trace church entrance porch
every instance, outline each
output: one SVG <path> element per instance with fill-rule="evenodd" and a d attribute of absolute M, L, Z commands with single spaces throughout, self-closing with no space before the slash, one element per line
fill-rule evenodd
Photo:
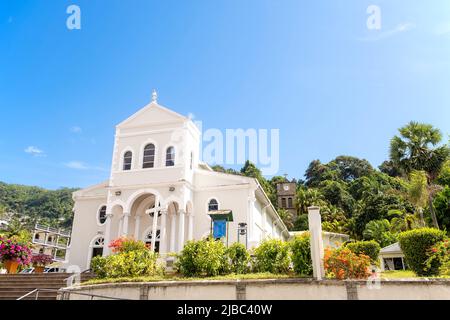
<path fill-rule="evenodd" d="M 142 191 L 129 198 L 128 205 L 116 205 L 108 210 L 105 234 L 105 247 L 103 251 L 103 255 L 109 255 L 109 251 L 108 244 L 113 240 L 120 237 L 130 237 L 140 241 L 144 241 L 151 250 L 159 253 L 164 257 L 170 252 L 177 252 L 181 251 L 186 241 L 193 239 L 193 214 L 192 205 L 190 201 L 184 206 L 181 201 L 174 199 L 164 199 L 156 192 L 152 192 Z"/>

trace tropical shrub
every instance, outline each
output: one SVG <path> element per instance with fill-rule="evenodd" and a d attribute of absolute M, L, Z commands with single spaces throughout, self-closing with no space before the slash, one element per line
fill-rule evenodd
<path fill-rule="evenodd" d="M 137 250 L 118 253 L 104 257 L 98 256 L 93 258 L 91 264 L 91 268 L 98 278 L 113 278 L 130 277 L 149 276 L 162 275 L 165 269 L 157 262 L 158 254 L 146 249 L 141 250 Z"/>
<path fill-rule="evenodd" d="M 290 260 L 289 257 L 289 247 L 288 243 L 278 239 L 271 239 L 269 240 L 264 240 L 254 251 L 255 259 L 253 262 L 253 267 L 255 271 L 259 272 L 282 273 L 289 271 Z"/>
<path fill-rule="evenodd" d="M 36 267 L 44 267 L 52 263 L 53 261 L 53 260 L 52 256 L 45 254 L 35 254 L 37 255 L 33 255 L 31 259 L 31 263 Z"/>
<path fill-rule="evenodd" d="M 434 259 L 427 267 L 427 261 L 430 257 L 431 250 L 434 245 L 443 240 L 445 236 L 445 232 L 431 228 L 423 228 L 402 232 L 399 236 L 399 243 L 405 258 L 406 263 L 411 270 L 415 272 L 419 276 L 431 276 L 439 274 L 440 263 L 440 259 Z"/>
<path fill-rule="evenodd" d="M 335 249 L 326 248 L 324 255 L 324 266 L 326 274 L 329 277 L 340 279 L 367 279 L 370 275 L 370 263 L 371 265 L 370 257 L 364 254 L 356 254 L 346 247 L 343 247 Z"/>
<path fill-rule="evenodd" d="M 138 241 L 132 238 L 122 237 L 112 241 L 109 245 L 109 248 L 111 248 L 113 253 L 121 253 L 133 251 L 142 250 L 148 249 L 146 245 L 143 241 Z"/>
<path fill-rule="evenodd" d="M 122 237 L 111 242 L 109 246 L 112 250 L 114 254 L 104 257 L 98 256 L 93 258 L 91 262 L 91 268 L 98 278 L 112 278 L 127 277 L 150 276 L 160 275 L 164 273 L 164 268 L 158 261 L 158 254 L 149 250 L 146 246 L 144 242 Z"/>
<path fill-rule="evenodd" d="M 294 272 L 299 275 L 312 275 L 313 272 L 312 265 L 310 246 L 310 237 L 309 233 L 304 233 L 303 235 L 297 236 L 289 242 L 290 247 L 291 251 L 291 258 L 293 266 Z"/>
<path fill-rule="evenodd" d="M 363 232 L 363 236 L 364 240 L 374 240 L 379 243 L 381 247 L 385 247 L 394 243 L 397 242 L 397 235 L 390 231 L 391 227 L 390 223 L 386 218 L 381 220 L 373 220 L 366 224 L 365 228 Z M 392 210 L 388 211 L 392 213 Z"/>
<path fill-rule="evenodd" d="M 226 272 L 226 256 L 225 254 L 226 248 L 222 241 L 213 239 L 211 237 L 197 241 L 188 241 L 179 255 L 176 264 L 178 271 L 185 276 L 191 277 L 194 276 L 214 276 Z"/>
<path fill-rule="evenodd" d="M 31 249 L 27 245 L 17 241 L 0 237 L 0 261 L 3 262 L 10 260 L 16 261 L 21 265 L 26 265 L 30 264 L 32 255 Z"/>
<path fill-rule="evenodd" d="M 358 255 L 363 254 L 370 257 L 372 263 L 376 264 L 377 262 L 378 264 L 378 259 L 379 253 L 381 249 L 380 245 L 375 240 L 371 240 L 369 241 L 362 241 L 350 242 L 346 244 L 346 247 L 352 251 L 354 253 Z"/>
<path fill-rule="evenodd" d="M 232 245 L 226 250 L 226 255 L 228 259 L 229 265 L 229 271 L 233 273 L 239 274 L 243 274 L 249 272 L 250 255 L 246 249 L 245 245 L 236 242 Z"/>
<path fill-rule="evenodd" d="M 426 263 L 427 268 L 431 268 L 435 263 L 440 265 L 439 270 L 439 274 L 445 276 L 450 276 L 450 241 L 447 237 L 444 241 L 439 242 L 431 248 L 429 253 L 429 257 Z"/>

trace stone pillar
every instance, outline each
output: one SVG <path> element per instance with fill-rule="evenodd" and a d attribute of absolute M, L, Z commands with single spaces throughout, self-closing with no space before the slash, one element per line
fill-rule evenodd
<path fill-rule="evenodd" d="M 167 251 L 167 211 L 168 210 L 164 209 L 162 210 L 161 211 L 161 215 L 160 234 L 160 250 L 159 248 L 160 253 L 166 253 Z"/>
<path fill-rule="evenodd" d="M 154 253 L 155 250 L 155 247 L 157 232 L 158 211 L 156 209 L 153 213 L 152 226 L 152 234 L 151 249 Z"/>
<path fill-rule="evenodd" d="M 322 236 L 322 232 L 320 211 L 319 207 L 314 206 L 308 208 L 308 220 L 310 236 L 311 255 L 312 261 L 313 271 L 313 275 L 317 280 L 321 280 L 325 275 L 323 261 L 324 253 Z"/>
<path fill-rule="evenodd" d="M 107 256 L 109 253 L 109 244 L 111 241 L 111 227 L 113 215 L 111 212 L 107 212 L 106 216 L 105 229 L 104 239 L 103 256 Z"/>
<path fill-rule="evenodd" d="M 124 212 L 123 215 L 122 232 L 122 236 L 126 237 L 127 235 L 128 237 L 128 226 L 130 214 L 129 212 Z"/>
<path fill-rule="evenodd" d="M 170 245 L 170 252 L 175 252 L 176 248 L 175 250 L 176 231 L 176 221 L 177 221 L 175 212 L 173 212 L 170 223 L 171 225 Z"/>
<path fill-rule="evenodd" d="M 135 240 L 139 240 L 140 223 L 141 217 L 140 215 L 136 215 L 135 220 L 135 225 L 134 236 Z"/>
<path fill-rule="evenodd" d="M 188 240 L 193 240 L 193 236 L 194 218 L 194 214 L 191 212 L 188 216 Z"/>
<path fill-rule="evenodd" d="M 184 245 L 185 231 L 185 215 L 186 213 L 184 209 L 180 209 L 179 212 L 178 231 L 178 246 L 177 250 L 178 252 L 182 250 Z"/>

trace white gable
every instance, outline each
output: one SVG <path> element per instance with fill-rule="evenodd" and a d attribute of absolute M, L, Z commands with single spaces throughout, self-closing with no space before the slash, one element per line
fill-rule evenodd
<path fill-rule="evenodd" d="M 120 123 L 117 127 L 123 128 L 138 127 L 142 126 L 168 122 L 183 122 L 189 119 L 188 118 L 179 114 L 160 105 L 155 102 L 152 102 L 134 114 L 124 121 Z"/>

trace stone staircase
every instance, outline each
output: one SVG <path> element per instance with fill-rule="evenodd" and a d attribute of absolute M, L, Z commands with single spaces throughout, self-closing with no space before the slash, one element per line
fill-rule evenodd
<path fill-rule="evenodd" d="M 67 286 L 67 282 L 66 279 L 71 276 L 71 274 L 65 273 L 48 273 L 44 274 L 4 274 L 0 275 L 0 300 L 14 300 L 36 289 L 50 289 L 57 290 Z M 38 300 L 56 300 L 57 296 L 57 292 L 39 292 Z M 81 275 L 81 281 L 86 281 L 93 277 L 93 274 L 86 273 Z M 35 296 L 34 294 L 24 299 L 35 300 Z"/>

